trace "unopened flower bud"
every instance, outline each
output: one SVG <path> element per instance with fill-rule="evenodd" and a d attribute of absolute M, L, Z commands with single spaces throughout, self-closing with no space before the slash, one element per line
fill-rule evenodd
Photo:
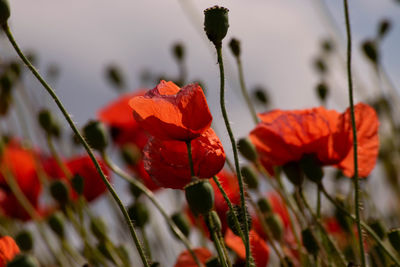
<path fill-rule="evenodd" d="M 91 121 L 83 128 L 84 135 L 87 141 L 91 147 L 99 151 L 104 151 L 108 144 L 108 141 L 105 127 L 104 126 L 101 122 L 97 121 Z"/>
<path fill-rule="evenodd" d="M 199 180 L 192 182 L 185 187 L 185 193 L 186 199 L 192 212 L 197 215 L 198 214 L 206 214 L 213 208 L 214 200 L 214 193 L 212 185 L 206 180 Z"/>
<path fill-rule="evenodd" d="M 316 92 L 318 97 L 320 101 L 324 102 L 326 99 L 329 93 L 329 89 L 328 85 L 324 82 L 321 82 L 317 84 L 316 88 Z"/>
<path fill-rule="evenodd" d="M 258 178 L 256 173 L 254 169 L 250 166 L 243 166 L 241 169 L 241 173 L 243 177 L 245 182 L 250 189 L 257 189 L 258 187 Z"/>
<path fill-rule="evenodd" d="M 82 194 L 84 190 L 84 178 L 78 174 L 76 174 L 71 180 L 71 184 L 73 188 L 78 195 L 82 195 Z"/>
<path fill-rule="evenodd" d="M 31 232 L 30 232 L 27 230 L 23 230 L 16 235 L 15 240 L 19 248 L 23 251 L 31 251 L 33 248 L 33 238 Z"/>
<path fill-rule="evenodd" d="M 142 194 L 142 190 L 138 189 L 140 188 L 138 187 L 134 184 L 130 184 L 129 187 L 129 189 L 133 197 L 136 199 Z"/>
<path fill-rule="evenodd" d="M 323 59 L 318 57 L 314 61 L 314 67 L 319 74 L 325 74 L 328 70 L 328 68 L 324 60 Z"/>
<path fill-rule="evenodd" d="M 301 158 L 300 162 L 300 166 L 303 172 L 307 178 L 316 183 L 320 183 L 323 177 L 323 171 L 321 166 L 318 162 L 318 159 L 313 155 L 306 154 Z"/>
<path fill-rule="evenodd" d="M 16 256 L 15 255 L 14 259 L 7 263 L 7 267 L 38 267 L 40 266 L 37 260 L 33 256 L 26 254 L 20 254 Z"/>
<path fill-rule="evenodd" d="M 370 222 L 369 221 L 369 225 L 374 231 L 376 233 L 380 239 L 384 239 L 386 235 L 386 230 L 384 225 L 382 221 L 380 220 L 374 220 Z"/>
<path fill-rule="evenodd" d="M 271 213 L 265 217 L 265 222 L 270 230 L 271 233 L 273 238 L 278 241 L 282 240 L 284 232 L 284 229 L 282 220 L 280 216 L 274 213 Z"/>
<path fill-rule="evenodd" d="M 129 266 L 130 264 L 130 252 L 127 247 L 128 246 L 121 244 L 123 245 L 119 245 L 115 251 L 118 255 L 119 257 L 125 265 L 125 266 Z"/>
<path fill-rule="evenodd" d="M 329 39 L 326 39 L 322 41 L 321 46 L 324 52 L 329 53 L 333 51 L 334 47 L 333 41 Z"/>
<path fill-rule="evenodd" d="M 209 216 L 207 221 L 208 225 L 208 228 L 211 230 L 209 231 L 220 232 L 222 228 L 222 226 L 221 221 L 218 215 L 215 211 L 211 211 L 208 216 Z"/>
<path fill-rule="evenodd" d="M 10 16 L 10 9 L 8 0 L 0 0 L 0 25 L 2 25 L 6 24 L 8 19 Z"/>
<path fill-rule="evenodd" d="M 146 225 L 149 220 L 149 213 L 147 207 L 141 202 L 136 202 L 128 208 L 128 213 L 130 218 L 134 223 L 137 227 L 142 228 Z"/>
<path fill-rule="evenodd" d="M 219 261 L 218 257 L 213 257 L 207 261 L 205 265 L 207 267 L 222 267 L 222 266 Z"/>
<path fill-rule="evenodd" d="M 272 211 L 272 207 L 271 204 L 268 199 L 264 198 L 260 198 L 257 203 L 258 208 L 259 208 L 262 213 L 267 214 L 271 212 Z"/>
<path fill-rule="evenodd" d="M 240 41 L 238 39 L 234 38 L 233 37 L 229 43 L 229 46 L 233 55 L 236 57 L 239 57 L 241 52 Z"/>
<path fill-rule="evenodd" d="M 222 45 L 222 41 L 226 35 L 229 27 L 228 14 L 229 10 L 227 8 L 215 6 L 204 10 L 205 19 L 204 22 L 204 29 L 209 40 L 219 49 Z"/>
<path fill-rule="evenodd" d="M 396 251 L 400 251 L 400 229 L 398 228 L 396 229 L 392 229 L 392 230 L 388 232 L 388 238 L 392 246 Z"/>
<path fill-rule="evenodd" d="M 104 256 L 109 260 L 115 264 L 116 263 L 114 258 L 113 255 L 114 253 L 112 245 L 108 242 L 104 240 L 102 240 L 97 244 L 97 248 L 101 253 Z"/>
<path fill-rule="evenodd" d="M 257 152 L 255 147 L 248 137 L 244 138 L 242 138 L 238 140 L 237 146 L 239 151 L 243 157 L 252 162 L 254 162 L 257 158 Z"/>
<path fill-rule="evenodd" d="M 135 166 L 141 158 L 141 151 L 138 147 L 137 145 L 130 143 L 123 145 L 123 146 L 121 150 L 121 155 L 126 165 L 131 166 Z"/>
<path fill-rule="evenodd" d="M 106 69 L 106 77 L 112 86 L 113 86 L 117 89 L 123 89 L 125 86 L 125 80 L 124 78 L 121 70 L 117 65 L 111 64 Z"/>
<path fill-rule="evenodd" d="M 59 212 L 55 212 L 57 213 L 53 213 L 48 219 L 48 224 L 51 229 L 60 239 L 64 239 L 65 235 L 64 226 L 64 216 Z"/>
<path fill-rule="evenodd" d="M 171 217 L 172 220 L 179 229 L 186 237 L 189 235 L 190 231 L 190 223 L 186 215 L 180 212 L 174 213 Z"/>
<path fill-rule="evenodd" d="M 381 38 L 382 38 L 387 34 L 391 27 L 391 22 L 387 19 L 383 19 L 383 20 L 379 22 L 378 29 L 378 37 Z"/>
<path fill-rule="evenodd" d="M 173 46 L 173 54 L 174 56 L 179 62 L 183 60 L 185 55 L 185 49 L 182 43 L 175 43 Z"/>
<path fill-rule="evenodd" d="M 310 228 L 306 228 L 301 232 L 303 245 L 310 254 L 314 255 L 314 256 L 318 254 L 319 248 L 318 243 L 313 234 Z"/>
<path fill-rule="evenodd" d="M 304 180 L 304 175 L 301 169 L 299 164 L 296 162 L 292 161 L 292 162 L 287 163 L 282 167 L 283 171 L 287 177 L 292 183 L 293 185 L 297 186 L 301 186 Z"/>
<path fill-rule="evenodd" d="M 367 58 L 372 62 L 372 63 L 377 64 L 379 60 L 379 54 L 375 42 L 371 40 L 368 40 L 362 43 L 362 50 Z"/>
<path fill-rule="evenodd" d="M 245 217 L 242 209 L 241 206 L 237 205 L 233 205 L 233 211 L 229 209 L 226 214 L 227 224 L 228 226 L 232 231 L 235 235 L 240 236 L 240 234 L 236 226 L 235 221 L 235 216 L 236 216 L 239 222 L 242 232 L 244 232 Z M 249 227 L 249 229 L 251 229 L 252 221 L 251 217 L 247 209 L 246 208 L 246 213 L 247 223 Z"/>
<path fill-rule="evenodd" d="M 54 180 L 50 185 L 50 193 L 53 198 L 62 206 L 69 202 L 69 188 L 65 181 L 63 180 Z"/>
<path fill-rule="evenodd" d="M 90 223 L 90 228 L 92 232 L 96 237 L 100 241 L 108 239 L 107 238 L 107 227 L 103 219 L 99 217 L 95 217 L 94 219 L 93 217 Z"/>
<path fill-rule="evenodd" d="M 267 92 L 262 86 L 258 86 L 253 89 L 253 97 L 259 102 L 264 105 L 268 105 L 269 103 L 269 97 Z"/>
<path fill-rule="evenodd" d="M 39 124 L 41 127 L 48 135 L 58 137 L 60 136 L 60 128 L 56 121 L 54 119 L 49 109 L 43 109 L 39 112 L 38 116 L 38 120 Z"/>

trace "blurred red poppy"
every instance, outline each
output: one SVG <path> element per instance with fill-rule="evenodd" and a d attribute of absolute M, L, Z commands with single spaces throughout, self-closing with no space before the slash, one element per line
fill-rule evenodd
<path fill-rule="evenodd" d="M 289 162 L 298 161 L 306 154 L 314 154 L 321 165 L 334 165 L 342 169 L 345 175 L 352 177 L 354 173 L 352 145 L 352 137 L 350 115 L 349 108 L 345 112 L 341 114 L 333 110 L 327 110 L 322 107 L 310 109 L 291 111 L 286 111 L 276 110 L 266 113 L 260 114 L 261 123 L 250 133 L 250 137 L 257 149 L 262 163 L 267 170 L 273 175 L 273 166 L 281 166 Z M 359 177 L 367 177 L 374 167 L 378 153 L 379 142 L 378 137 L 378 119 L 375 111 L 370 106 L 360 103 L 355 106 L 357 136 L 358 142 L 358 151 Z"/>
<path fill-rule="evenodd" d="M 134 116 L 139 125 L 153 136 L 160 139 L 178 140 L 183 141 L 188 141 L 198 137 L 211 126 L 212 117 L 208 107 L 206 99 L 202 89 L 198 84 L 191 84 L 184 87 L 180 88 L 172 82 L 161 81 L 155 88 L 149 91 L 143 96 L 137 96 L 131 99 L 129 103 L 133 110 Z"/>
<path fill-rule="evenodd" d="M 39 210 L 39 196 L 41 189 L 41 185 L 37 175 L 37 168 L 34 156 L 33 151 L 23 148 L 17 143 L 11 140 L 4 148 L 0 157 L 0 208 L 4 215 L 14 218 L 17 218 L 23 220 L 27 220 L 31 218 L 23 206 L 19 202 L 9 187 L 6 177 L 9 179 L 14 179 L 22 192 L 35 210 L 40 213 Z"/>
<path fill-rule="evenodd" d="M 9 236 L 4 236 L 0 238 L 0 267 L 5 267 L 9 261 L 11 261 L 14 257 L 20 253 L 20 249 L 19 248 L 15 242 L 14 239 Z"/>
<path fill-rule="evenodd" d="M 191 176 L 188 158 L 188 152 L 185 142 L 170 140 L 162 140 L 152 137 L 149 141 L 144 150 L 144 167 L 154 181 L 162 187 L 177 189 L 181 189 L 191 181 Z M 194 172 L 196 177 L 203 178 L 209 178 L 218 173 L 223 168 L 225 161 L 225 154 L 221 142 L 213 130 L 210 128 L 199 137 L 192 140 L 191 143 Z"/>
<path fill-rule="evenodd" d="M 249 234 L 250 240 L 250 246 L 252 255 L 255 261 L 256 267 L 266 267 L 268 263 L 269 259 L 269 247 L 266 242 L 260 237 L 258 235 L 254 230 L 251 230 Z M 236 253 L 241 260 L 244 260 L 246 257 L 245 247 L 241 238 L 233 233 L 229 228 L 225 235 L 225 239 L 226 245 Z"/>
<path fill-rule="evenodd" d="M 192 256 L 189 251 L 186 250 L 179 255 L 175 264 L 174 267 L 198 267 Z M 212 253 L 206 248 L 197 248 L 192 250 L 194 251 L 200 262 L 204 264 L 212 257 Z"/>
<path fill-rule="evenodd" d="M 112 138 L 115 144 L 122 145 L 127 143 L 131 143 L 137 145 L 139 149 L 143 149 L 148 139 L 147 135 L 144 130 L 140 128 L 138 124 L 133 117 L 132 110 L 129 105 L 129 101 L 134 97 L 138 96 L 142 96 L 146 93 L 145 89 L 131 93 L 125 94 L 120 97 L 115 101 L 111 103 L 99 111 L 98 116 L 99 120 L 105 124 L 110 127 L 111 133 Z"/>
<path fill-rule="evenodd" d="M 103 194 L 107 189 L 100 175 L 94 165 L 89 156 L 84 155 L 82 156 L 77 156 L 65 161 L 65 165 L 71 173 L 72 177 L 76 175 L 83 177 L 84 183 L 83 195 L 87 201 L 91 202 Z M 46 160 L 43 164 L 45 170 L 47 174 L 50 178 L 57 179 L 64 179 L 69 183 L 63 172 L 54 159 L 52 158 Z M 101 159 L 97 158 L 102 170 L 109 180 L 110 178 L 108 169 Z M 76 192 L 70 189 L 72 199 L 76 199 L 77 196 Z"/>

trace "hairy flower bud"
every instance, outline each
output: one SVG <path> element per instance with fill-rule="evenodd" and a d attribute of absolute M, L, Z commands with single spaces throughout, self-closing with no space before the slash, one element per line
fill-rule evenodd
<path fill-rule="evenodd" d="M 186 199 L 192 212 L 197 215 L 198 214 L 205 214 L 209 212 L 213 208 L 214 200 L 214 193 L 212 185 L 206 180 L 198 180 L 193 182 L 192 182 L 185 187 L 185 193 Z"/>

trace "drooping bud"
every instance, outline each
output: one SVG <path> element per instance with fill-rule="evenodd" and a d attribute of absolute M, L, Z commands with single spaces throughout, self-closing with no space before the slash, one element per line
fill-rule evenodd
<path fill-rule="evenodd" d="M 10 15 L 10 9 L 8 0 L 0 0 L 0 24 L 1 26 L 6 24 Z"/>
<path fill-rule="evenodd" d="M 236 57 L 239 57 L 241 52 L 240 41 L 238 39 L 234 38 L 233 37 L 229 43 L 229 46 L 233 55 Z"/>
<path fill-rule="evenodd" d="M 78 195 L 82 195 L 84 190 L 84 178 L 78 174 L 76 174 L 71 180 L 71 184 L 73 188 Z"/>
<path fill-rule="evenodd" d="M 212 185 L 206 180 L 199 180 L 192 182 L 185 187 L 185 193 L 186 199 L 192 212 L 197 215 L 198 214 L 206 214 L 213 208 L 214 200 L 214 193 Z"/>
<path fill-rule="evenodd" d="M 185 48 L 182 43 L 175 43 L 173 46 L 172 51 L 173 49 L 173 54 L 177 61 L 179 62 L 183 61 L 185 54 Z"/>
<path fill-rule="evenodd" d="M 219 232 L 221 231 L 222 227 L 221 221 L 218 215 L 215 211 L 211 211 L 208 216 L 207 224 L 210 231 Z"/>
<path fill-rule="evenodd" d="M 239 151 L 243 157 L 252 162 L 254 162 L 257 158 L 257 152 L 255 147 L 248 137 L 244 138 L 242 138 L 238 140 L 237 146 Z"/>
<path fill-rule="evenodd" d="M 111 243 L 104 240 L 102 240 L 97 244 L 97 248 L 101 253 L 104 256 L 109 260 L 115 264 L 116 264 L 115 259 L 113 256 L 114 252 L 114 250 Z"/>
<path fill-rule="evenodd" d="M 312 229 L 307 228 L 301 231 L 302 238 L 302 241 L 304 246 L 309 253 L 315 256 L 316 255 L 318 254 L 319 248 L 318 243 L 313 234 L 311 230 Z"/>
<path fill-rule="evenodd" d="M 18 254 L 14 259 L 7 263 L 7 267 L 38 267 L 40 266 L 37 260 L 33 256 L 26 254 Z"/>
<path fill-rule="evenodd" d="M 99 241 L 103 241 L 107 239 L 107 227 L 103 219 L 99 217 L 95 217 L 94 219 L 93 217 L 90 223 L 90 228 L 92 232 L 96 237 Z"/>
<path fill-rule="evenodd" d="M 42 109 L 38 114 L 38 120 L 39 124 L 44 131 L 49 135 L 58 137 L 60 134 L 60 130 L 59 126 L 55 120 L 54 119 L 49 109 Z"/>
<path fill-rule="evenodd" d="M 382 39 L 389 31 L 391 28 L 391 23 L 388 19 L 384 19 L 380 21 L 378 27 L 378 37 Z"/>
<path fill-rule="evenodd" d="M 392 230 L 388 232 L 388 238 L 392 246 L 396 251 L 400 251 L 400 229 L 398 228 L 396 229 L 392 229 Z"/>
<path fill-rule="evenodd" d="M 322 49 L 325 53 L 329 53 L 333 51 L 334 47 L 333 41 L 330 39 L 326 39 L 322 41 L 321 44 Z"/>
<path fill-rule="evenodd" d="M 326 99 L 329 93 L 329 89 L 328 85 L 324 82 L 321 82 L 317 84 L 316 88 L 316 92 L 318 97 L 320 101 L 325 102 Z"/>
<path fill-rule="evenodd" d="M 54 180 L 50 185 L 50 193 L 53 198 L 62 206 L 68 203 L 69 199 L 69 188 L 65 181 L 63 180 Z"/>
<path fill-rule="evenodd" d="M 125 86 L 125 80 L 121 70 L 117 65 L 112 64 L 108 66 L 107 65 L 105 72 L 107 80 L 109 81 L 111 85 L 120 90 L 124 88 Z"/>
<path fill-rule="evenodd" d="M 53 213 L 48 219 L 48 224 L 51 229 L 60 239 L 64 239 L 65 235 L 64 226 L 64 216 L 59 212 L 55 212 L 57 213 Z"/>
<path fill-rule="evenodd" d="M 258 178 L 256 173 L 254 169 L 250 166 L 243 166 L 241 169 L 241 173 L 243 177 L 245 182 L 250 189 L 257 189 L 258 187 Z"/>
<path fill-rule="evenodd" d="M 229 209 L 226 214 L 227 216 L 227 224 L 229 228 L 230 228 L 235 235 L 240 236 L 240 234 L 237 228 L 236 229 L 235 218 L 236 215 L 243 233 L 244 231 L 245 217 L 242 209 L 241 206 L 237 205 L 233 205 L 233 211 Z M 246 213 L 247 223 L 249 227 L 249 229 L 251 229 L 252 221 L 251 217 L 247 209 L 246 208 Z"/>
<path fill-rule="evenodd" d="M 146 225 L 149 220 L 149 213 L 147 207 L 141 202 L 136 202 L 128 208 L 128 213 L 130 218 L 134 223 L 137 227 L 142 228 Z"/>
<path fill-rule="evenodd" d="M 257 87 L 253 89 L 253 97 L 259 102 L 264 105 L 269 105 L 270 100 L 267 92 L 263 87 L 259 86 L 257 86 Z"/>
<path fill-rule="evenodd" d="M 284 229 L 282 220 L 280 216 L 274 213 L 270 213 L 272 214 L 267 215 L 265 219 L 265 221 L 267 225 L 271 232 L 273 238 L 278 241 L 282 240 L 284 232 Z"/>
<path fill-rule="evenodd" d="M 318 57 L 314 61 L 314 67 L 317 72 L 322 75 L 326 73 L 327 73 L 328 69 L 326 64 L 324 60 L 323 59 Z"/>
<path fill-rule="evenodd" d="M 204 23 L 204 29 L 209 40 L 219 49 L 222 45 L 222 41 L 226 35 L 229 27 L 228 14 L 229 10 L 227 8 L 216 6 L 214 6 L 205 10 L 204 11 L 205 18 Z"/>
<path fill-rule="evenodd" d="M 301 186 L 304 180 L 304 175 L 301 169 L 299 164 L 296 162 L 292 161 L 292 162 L 287 163 L 282 167 L 283 171 L 287 177 L 292 183 L 293 185 L 297 186 Z"/>
<path fill-rule="evenodd" d="M 257 203 L 257 205 L 261 212 L 265 214 L 269 214 L 272 210 L 272 208 L 271 204 L 268 199 L 264 198 L 260 198 Z"/>
<path fill-rule="evenodd" d="M 104 126 L 101 122 L 97 121 L 91 121 L 83 128 L 84 135 L 87 141 L 91 147 L 101 152 L 104 151 L 108 144 L 108 141 L 105 127 Z"/>
<path fill-rule="evenodd" d="M 15 240 L 19 248 L 23 251 L 31 251 L 33 248 L 33 238 L 31 232 L 30 232 L 27 230 L 23 230 L 17 234 L 15 238 Z"/>
<path fill-rule="evenodd" d="M 379 60 L 379 54 L 375 42 L 371 40 L 368 40 L 362 43 L 362 50 L 365 55 L 373 64 L 377 64 Z"/>
<path fill-rule="evenodd" d="M 171 217 L 172 220 L 179 229 L 186 237 L 189 236 L 190 230 L 190 223 L 186 215 L 180 212 L 176 212 L 178 213 L 174 213 Z"/>
<path fill-rule="evenodd" d="M 136 199 L 142 194 L 142 190 L 134 184 L 130 184 L 129 187 L 129 189 L 133 197 Z"/>
<path fill-rule="evenodd" d="M 301 158 L 300 162 L 300 166 L 303 172 L 307 178 L 316 183 L 320 183 L 323 177 L 323 172 L 322 168 L 320 164 L 318 164 L 318 160 L 314 155 L 306 154 Z"/>

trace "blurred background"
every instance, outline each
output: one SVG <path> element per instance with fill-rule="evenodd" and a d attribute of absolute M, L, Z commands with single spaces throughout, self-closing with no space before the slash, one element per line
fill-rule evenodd
<path fill-rule="evenodd" d="M 106 78 L 106 69 L 111 65 L 119 67 L 125 79 L 124 91 L 129 92 L 142 88 L 152 89 L 157 84 L 160 77 L 175 78 L 179 75 L 179 69 L 172 51 L 173 44 L 181 43 L 185 49 L 186 83 L 200 82 L 206 91 L 209 105 L 214 117 L 215 126 L 227 152 L 231 154 L 218 103 L 219 87 L 219 74 L 215 51 L 203 32 L 203 10 L 216 4 L 229 8 L 230 27 L 223 49 L 227 72 L 227 86 L 226 91 L 227 107 L 236 138 L 246 136 L 254 126 L 249 113 L 241 96 L 236 64 L 227 44 L 232 37 L 240 39 L 242 47 L 242 60 L 247 88 L 251 92 L 261 87 L 266 91 L 269 100 L 267 105 L 259 104 L 256 109 L 260 112 L 275 108 L 286 109 L 298 109 L 316 106 L 321 104 L 316 93 L 316 87 L 322 80 L 329 85 L 329 95 L 325 106 L 342 111 L 348 106 L 347 85 L 345 65 L 345 33 L 342 1 L 304 0 L 282 1 L 275 0 L 229 1 L 188 0 L 126 1 L 87 0 L 83 1 L 15 0 L 10 2 L 12 13 L 9 24 L 16 39 L 24 51 L 35 55 L 35 64 L 41 73 L 45 74 L 77 124 L 82 126 L 90 119 L 97 118 L 97 111 L 119 95 Z M 400 2 L 393 0 L 352 0 L 350 8 L 353 35 L 355 95 L 356 101 L 371 101 L 382 93 L 397 103 L 400 85 Z M 375 65 L 362 49 L 363 42 L 376 38 L 379 25 L 384 20 L 390 22 L 391 27 L 387 34 L 379 40 L 379 76 Z M 29 73 L 23 77 L 30 96 L 40 103 L 39 108 L 47 107 L 56 110 L 55 106 L 35 79 Z M 17 56 L 3 35 L 0 41 L 1 60 Z M 21 129 L 12 124 L 13 115 L 0 122 L 5 127 L 21 133 Z M 385 209 L 385 197 L 379 204 Z M 327 52 L 327 43 L 332 49 Z M 172 262 L 173 258 L 164 256 Z M 171 246 L 171 253 L 176 250 Z M 379 192 L 379 183 L 376 188 Z"/>

